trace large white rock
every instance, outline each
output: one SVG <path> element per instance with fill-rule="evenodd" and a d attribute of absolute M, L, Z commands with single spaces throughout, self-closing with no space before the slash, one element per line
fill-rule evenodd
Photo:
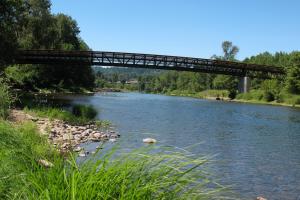
<path fill-rule="evenodd" d="M 155 143 L 158 141 L 156 139 L 150 138 L 147 138 L 143 139 L 143 142 L 146 143 Z"/>

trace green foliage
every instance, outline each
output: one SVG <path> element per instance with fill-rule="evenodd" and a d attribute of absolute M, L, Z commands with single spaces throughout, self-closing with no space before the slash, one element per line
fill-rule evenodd
<path fill-rule="evenodd" d="M 17 32 L 20 31 L 25 22 L 23 12 L 25 8 L 25 5 L 22 0 L 1 0 L 0 3 L 0 58 L 0 71 L 6 64 L 11 62 L 14 54 L 16 50 L 18 47 L 17 36 L 18 36 Z"/>
<path fill-rule="evenodd" d="M 260 102 L 270 102 L 275 100 L 276 103 L 279 103 L 293 105 L 299 105 L 300 103 L 300 95 L 296 95 L 288 93 L 284 91 L 281 91 L 278 95 L 274 95 L 272 92 L 263 90 L 259 89 L 261 90 L 250 90 L 250 92 L 246 93 L 238 94 L 236 98 L 237 99 L 244 100 L 248 100 L 250 101 L 259 103 Z"/>
<path fill-rule="evenodd" d="M 237 94 L 236 90 L 232 89 L 234 90 L 230 90 L 228 96 L 230 99 L 235 99 Z"/>
<path fill-rule="evenodd" d="M 223 56 L 219 56 L 213 55 L 212 58 L 215 59 L 219 60 L 234 61 L 235 59 L 235 57 L 239 51 L 239 48 L 237 46 L 233 45 L 233 43 L 229 41 L 224 41 L 222 44 L 222 49 L 224 54 Z"/>
<path fill-rule="evenodd" d="M 264 100 L 268 102 L 274 101 L 275 99 L 274 94 L 270 91 L 264 91 Z"/>
<path fill-rule="evenodd" d="M 72 112 L 65 110 L 61 108 L 47 107 L 41 107 L 27 108 L 27 107 L 23 110 L 39 117 L 45 117 L 49 118 L 53 120 L 58 119 L 62 120 L 71 124 L 81 125 L 91 123 L 89 122 L 94 122 L 94 116 L 92 119 L 91 117 L 98 113 L 94 110 L 89 108 L 85 108 L 85 106 L 80 106 L 79 116 L 74 115 Z M 97 122 L 100 123 L 102 122 Z"/>
<path fill-rule="evenodd" d="M 251 90 L 250 92 L 246 93 L 242 93 L 237 95 L 236 97 L 237 99 L 252 100 L 263 100 L 264 96 L 264 91 L 260 90 Z"/>
<path fill-rule="evenodd" d="M 70 155 L 65 158 L 47 144 L 47 139 L 40 135 L 33 123 L 27 123 L 17 127 L 12 127 L 12 125 L 6 122 L 0 121 L 0 153 L 1 157 L 0 162 L 0 199 L 117 199 L 207 199 L 218 198 L 224 188 L 219 185 L 214 183 L 205 171 L 205 165 L 207 162 L 207 158 L 199 156 L 192 156 L 185 150 L 178 150 L 170 148 L 165 149 L 151 148 L 139 149 L 129 153 L 116 152 L 116 149 L 109 150 L 104 152 L 98 151 L 95 157 L 78 163 L 76 155 Z M 38 164 L 38 159 L 44 159 L 51 162 L 55 165 L 50 168 L 46 168 Z"/>
<path fill-rule="evenodd" d="M 97 112 L 92 106 L 82 105 L 74 105 L 72 109 L 72 113 L 77 117 L 85 118 L 86 119 L 91 120 L 95 119 L 96 115 L 97 117 Z"/>
<path fill-rule="evenodd" d="M 293 64 L 288 68 L 288 74 L 286 84 L 287 86 L 287 90 L 291 93 L 296 94 L 300 94 L 300 52 L 293 52 L 291 55 L 291 59 Z"/>
<path fill-rule="evenodd" d="M 9 109 L 11 105 L 13 102 L 13 97 L 10 91 L 10 87 L 6 84 L 4 80 L 0 78 L 0 118 L 6 119 L 9 115 Z"/>
<path fill-rule="evenodd" d="M 19 48 L 26 49 L 53 49 L 76 50 L 88 50 L 88 46 L 84 42 L 79 36 L 79 29 L 76 21 L 69 16 L 62 14 L 53 15 L 50 11 L 51 4 L 49 0 L 36 0 L 20 1 L 4 0 L 4 6 L 0 4 L 1 14 L 5 20 L 0 25 L 0 41 L 6 41 L 0 44 L 0 64 L 10 63 L 5 60 L 11 60 L 7 57 L 13 57 L 15 49 Z M 94 86 L 94 75 L 91 66 L 56 65 L 47 66 L 49 65 L 15 65 L 6 70 L 6 74 L 13 87 L 29 90 L 35 90 L 48 88 L 58 90 L 68 88 L 72 89 L 78 87 L 90 88 Z"/>

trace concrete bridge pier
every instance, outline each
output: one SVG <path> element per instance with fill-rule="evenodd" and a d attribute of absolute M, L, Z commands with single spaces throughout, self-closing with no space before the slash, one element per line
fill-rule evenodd
<path fill-rule="evenodd" d="M 250 88 L 250 78 L 246 76 L 244 77 L 239 77 L 238 89 L 239 93 L 245 93 L 249 92 Z"/>

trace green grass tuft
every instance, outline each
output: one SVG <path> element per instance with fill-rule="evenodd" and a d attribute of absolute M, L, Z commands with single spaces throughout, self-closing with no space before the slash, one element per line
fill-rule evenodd
<path fill-rule="evenodd" d="M 88 106 L 76 105 L 76 107 L 75 111 L 71 112 L 62 108 L 50 107 L 42 106 L 44 107 L 34 107 L 30 108 L 26 107 L 25 106 L 24 111 L 30 114 L 35 115 L 39 117 L 43 117 L 48 118 L 52 120 L 57 119 L 62 120 L 69 123 L 69 124 L 78 125 L 82 125 L 91 123 L 95 123 L 97 125 L 109 126 L 110 124 L 109 122 L 100 120 L 95 120 L 95 115 L 96 117 L 97 113 L 93 108 Z"/>

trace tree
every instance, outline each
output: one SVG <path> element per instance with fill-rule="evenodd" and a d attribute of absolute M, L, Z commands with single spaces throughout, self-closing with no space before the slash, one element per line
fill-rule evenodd
<path fill-rule="evenodd" d="M 232 91 L 236 90 L 238 82 L 236 78 L 237 77 L 226 75 L 218 75 L 214 78 L 213 83 L 213 87 L 216 89 L 226 89 L 230 91 Z M 234 61 L 236 60 L 235 57 L 239 51 L 239 48 L 236 46 L 231 43 L 233 42 L 228 41 L 224 41 L 222 44 L 222 49 L 224 54 L 222 56 L 218 56 L 214 55 L 212 57 L 213 59 L 229 61 Z"/>
<path fill-rule="evenodd" d="M 290 93 L 299 94 L 300 94 L 300 52 L 294 52 L 291 54 L 291 58 L 292 64 L 288 69 L 287 79 L 286 82 L 287 88 Z"/>
<path fill-rule="evenodd" d="M 52 49 L 75 50 L 88 50 L 89 48 L 79 36 L 80 31 L 76 21 L 69 16 L 62 14 L 52 15 L 50 11 L 51 4 L 49 0 L 3 0 L 0 5 L 1 12 L 0 51 L 0 63 L 10 63 L 8 56 L 5 53 L 12 57 L 14 52 L 17 48 L 30 49 Z M 15 65 L 6 70 L 6 74 L 13 85 L 17 87 L 30 89 L 39 88 L 58 88 L 62 87 L 66 88 L 77 87 L 92 87 L 94 83 L 94 75 L 91 66 L 55 65 L 31 65 L 21 66 Z"/>
<path fill-rule="evenodd" d="M 0 58 L 0 70 L 6 65 L 12 61 L 14 53 L 18 47 L 17 36 L 18 36 L 18 32 L 22 26 L 25 22 L 25 20 L 23 14 L 25 8 L 24 5 L 21 0 L 1 0 L 0 3 Z"/>
<path fill-rule="evenodd" d="M 239 48 L 236 46 L 231 43 L 233 42 L 228 41 L 224 41 L 222 44 L 222 48 L 224 53 L 223 60 L 232 61 L 236 60 L 235 59 L 236 54 L 239 52 Z"/>

